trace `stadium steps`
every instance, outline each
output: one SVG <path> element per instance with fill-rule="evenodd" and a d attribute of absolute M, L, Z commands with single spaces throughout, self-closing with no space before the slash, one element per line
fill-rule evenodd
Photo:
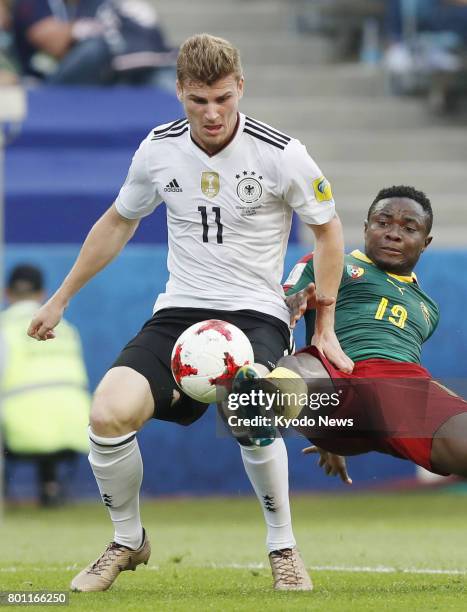
<path fill-rule="evenodd" d="M 402 131 L 384 128 L 375 131 L 356 129 L 343 129 L 334 131 L 330 135 L 330 130 L 325 128 L 319 129 L 294 129 L 289 131 L 289 135 L 301 139 L 307 146 L 312 154 L 316 153 L 317 160 L 327 168 L 329 163 L 344 159 L 354 162 L 372 162 L 391 163 L 395 162 L 397 154 L 397 162 L 435 162 L 439 160 L 452 160 L 456 162 L 467 159 L 467 138 L 464 131 L 453 127 L 442 128 L 437 126 L 419 128 L 408 128 Z"/>
<path fill-rule="evenodd" d="M 259 97 L 246 97 L 242 104 L 242 109 L 245 113 L 278 127 L 283 131 L 287 132 L 292 129 L 305 129 L 310 126 L 326 127 L 330 133 L 348 128 L 358 129 L 365 133 L 369 131 L 384 129 L 402 130 L 413 127 L 429 127 L 432 123 L 432 118 L 425 113 L 421 113 L 418 101 L 412 99 L 407 103 L 400 100 L 394 101 L 390 98 L 378 98 L 376 103 L 374 98 L 344 96 L 340 97 L 330 96 L 294 96 L 290 98 L 276 96 L 272 98 L 266 95 Z"/>
<path fill-rule="evenodd" d="M 395 184 L 406 184 L 411 181 L 415 184 L 423 184 L 428 193 L 442 193 L 443 191 L 463 194 L 467 193 L 467 178 L 466 165 L 462 161 L 444 161 L 422 162 L 416 161 L 404 162 L 392 161 L 390 168 L 390 176 Z M 345 194 L 350 196 L 361 194 L 362 182 L 365 184 L 365 188 L 373 192 L 379 189 L 381 185 L 387 182 L 388 172 L 387 164 L 376 161 L 369 161 L 361 162 L 347 161 L 344 165 L 339 161 L 326 163 L 326 173 L 340 185 L 345 185 Z M 443 210 L 449 217 L 454 213 L 452 207 L 448 201 L 442 201 Z"/>
<path fill-rule="evenodd" d="M 357 64 L 333 65 L 331 70 L 329 66 L 315 65 L 305 67 L 280 63 L 273 65 L 260 66 L 250 63 L 245 66 L 245 99 L 256 96 L 261 97 L 274 91 L 276 96 L 286 104 L 291 97 L 316 96 L 351 96 L 357 98 L 369 96 L 376 97 L 385 97 L 385 80 L 381 72 L 371 68 L 363 68 Z"/>
<path fill-rule="evenodd" d="M 307 70 L 309 66 L 318 66 L 335 60 L 337 51 L 332 45 L 327 37 L 317 37 L 307 40 L 299 40 L 286 30 L 277 37 L 271 37 L 259 38 L 257 33 L 246 39 L 242 36 L 219 32 L 219 36 L 223 34 L 241 49 L 241 56 L 244 67 L 247 71 L 249 66 L 269 66 L 286 62 L 293 66 L 301 66 L 303 70 Z M 276 82 L 276 86 L 281 83 Z"/>
<path fill-rule="evenodd" d="M 180 41 L 194 33 L 205 32 L 215 34 L 219 31 L 235 33 L 242 32 L 256 35 L 261 32 L 267 33 L 281 29 L 289 24 L 289 14 L 286 6 L 282 0 L 251 0 L 247 2 L 237 2 L 218 0 L 197 0 L 188 4 L 185 0 L 157 0 L 155 5 L 161 21 L 170 33 L 171 37 L 175 37 Z"/>
<path fill-rule="evenodd" d="M 228 39 L 240 49 L 244 67 L 255 66 L 271 66 L 277 64 L 300 65 L 304 66 L 312 64 L 319 65 L 336 59 L 337 48 L 327 36 L 298 39 L 293 28 L 293 20 L 288 2 L 284 0 L 239 0 L 235 2 L 228 0 L 198 0 L 190 4 L 183 0 L 154 0 L 155 6 L 171 44 L 177 45 L 193 34 L 205 32 Z"/>

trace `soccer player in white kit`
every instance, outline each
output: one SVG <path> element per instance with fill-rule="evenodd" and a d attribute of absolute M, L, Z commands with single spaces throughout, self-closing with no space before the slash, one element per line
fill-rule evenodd
<path fill-rule="evenodd" d="M 329 184 L 300 142 L 265 124 L 237 112 L 244 85 L 238 50 L 225 40 L 204 34 L 191 37 L 181 47 L 177 64 L 177 93 L 187 117 L 153 129 L 135 153 L 128 176 L 115 202 L 92 228 L 74 265 L 60 287 L 32 321 L 27 333 L 38 340 L 49 340 L 71 297 L 118 254 L 134 233 L 141 218 L 150 214 L 163 200 L 167 205 L 169 279 L 165 292 L 156 299 L 153 316 L 123 350 L 96 390 L 90 417 L 90 461 L 104 504 L 108 507 L 115 531 L 114 538 L 100 557 L 72 579 L 71 588 L 77 591 L 100 591 L 109 588 L 120 572 L 148 562 L 151 547 L 139 517 L 139 492 L 142 479 L 142 461 L 135 434 L 151 417 L 188 425 L 203 415 L 207 407 L 187 397 L 177 387 L 170 371 L 170 355 L 176 339 L 190 324 L 207 319 L 224 319 L 238 326 L 248 335 L 254 349 L 256 366 L 263 375 L 275 367 L 276 361 L 290 350 L 290 318 L 280 283 L 293 210 L 314 231 L 316 284 L 318 294 L 333 298 L 337 293 L 343 262 L 343 236 Z M 310 590 L 311 582 L 296 547 L 289 508 L 287 452 L 280 436 L 259 447 L 247 439 L 239 440 L 244 466 L 262 507 L 267 526 L 267 544 L 276 590 Z M 334 307 L 320 308 L 314 343 L 338 367 L 349 372 L 353 364 L 342 351 L 334 332 Z"/>

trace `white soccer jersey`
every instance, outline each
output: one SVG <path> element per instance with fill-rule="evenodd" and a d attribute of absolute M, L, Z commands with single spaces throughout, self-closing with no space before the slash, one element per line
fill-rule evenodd
<path fill-rule="evenodd" d="M 232 141 L 217 154 L 210 156 L 195 144 L 191 137 L 188 121 L 184 119 L 160 126 L 151 132 L 134 155 L 128 176 L 116 200 L 116 208 L 122 216 L 131 219 L 147 216 L 164 200 L 167 206 L 169 279 L 165 291 L 156 300 L 154 311 L 170 307 L 212 308 L 231 311 L 249 309 L 269 314 L 289 323 L 289 315 L 281 285 L 284 258 L 294 209 L 305 223 L 321 225 L 333 218 L 335 207 L 329 184 L 302 144 L 265 124 L 240 114 L 238 128 Z"/>

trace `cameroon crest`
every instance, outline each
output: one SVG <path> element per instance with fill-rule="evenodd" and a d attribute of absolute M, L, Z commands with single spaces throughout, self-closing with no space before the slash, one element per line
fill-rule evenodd
<path fill-rule="evenodd" d="M 363 276 L 364 272 L 365 272 L 364 268 L 358 266 L 353 264 L 348 264 L 346 268 L 347 274 L 353 279 L 359 278 L 359 277 Z"/>

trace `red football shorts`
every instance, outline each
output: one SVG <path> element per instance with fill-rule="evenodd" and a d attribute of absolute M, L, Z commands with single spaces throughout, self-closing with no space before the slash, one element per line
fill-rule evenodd
<path fill-rule="evenodd" d="M 353 455 L 376 451 L 409 460 L 433 472 L 431 461 L 431 452 L 434 435 L 441 426 L 452 417 L 467 411 L 467 402 L 453 392 L 435 381 L 427 370 L 420 365 L 383 359 L 370 359 L 356 362 L 352 374 L 346 374 L 337 369 L 313 346 L 302 349 L 299 353 L 307 353 L 319 359 L 332 379 L 336 389 L 341 389 L 343 400 L 330 416 L 334 419 L 352 419 L 355 427 L 354 434 L 350 431 L 341 436 L 342 429 L 335 433 L 330 429 L 317 428 L 314 432 L 299 430 L 319 446 L 331 452 L 342 455 Z"/>

